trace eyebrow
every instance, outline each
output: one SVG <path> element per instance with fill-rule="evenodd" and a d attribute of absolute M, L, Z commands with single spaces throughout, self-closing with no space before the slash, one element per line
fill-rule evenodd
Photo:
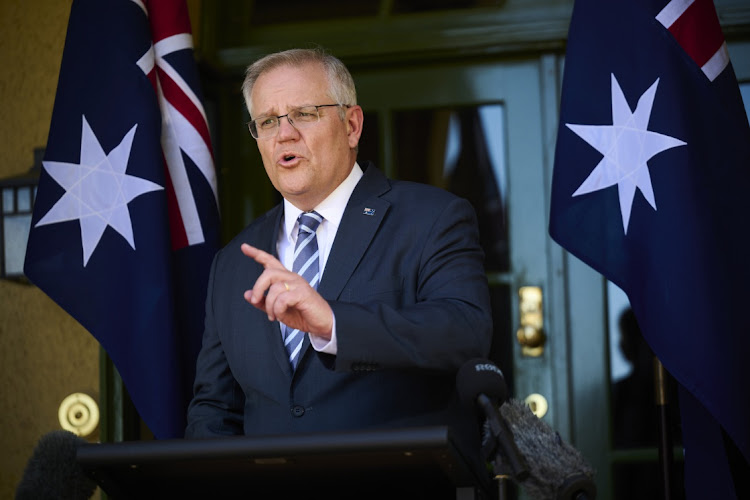
<path fill-rule="evenodd" d="M 312 104 L 303 104 L 297 105 L 287 108 L 287 113 L 291 112 L 291 111 L 305 107 L 313 107 L 316 105 Z M 266 111 L 268 112 L 259 113 L 258 116 L 259 117 L 278 116 L 275 111 Z"/>

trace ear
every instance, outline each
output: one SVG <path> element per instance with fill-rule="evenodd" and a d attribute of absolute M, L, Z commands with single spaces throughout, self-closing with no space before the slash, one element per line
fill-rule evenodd
<path fill-rule="evenodd" d="M 346 109 L 346 127 L 349 145 L 352 149 L 357 147 L 363 128 L 363 121 L 364 121 L 362 108 L 357 104 Z"/>

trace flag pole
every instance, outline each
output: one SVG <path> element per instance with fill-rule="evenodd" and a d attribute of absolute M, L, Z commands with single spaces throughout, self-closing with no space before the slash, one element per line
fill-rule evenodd
<path fill-rule="evenodd" d="M 673 445 L 672 436 L 670 430 L 670 415 L 669 417 L 670 404 L 668 391 L 669 375 L 662 364 L 658 357 L 654 356 L 653 360 L 654 368 L 654 388 L 655 402 L 658 413 L 659 423 L 659 442 L 658 449 L 660 473 L 662 481 L 662 486 L 663 498 L 666 500 L 672 500 L 673 470 Z"/>

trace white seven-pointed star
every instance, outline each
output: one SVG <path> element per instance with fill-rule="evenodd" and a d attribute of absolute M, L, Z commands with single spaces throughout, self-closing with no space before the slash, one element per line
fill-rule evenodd
<path fill-rule="evenodd" d="M 577 196 L 609 187 L 617 183 L 624 232 L 627 232 L 635 191 L 638 187 L 646 200 L 656 211 L 656 203 L 649 173 L 647 161 L 657 154 L 668 149 L 687 144 L 679 139 L 647 130 L 659 78 L 641 96 L 634 112 L 632 112 L 613 73 L 611 79 L 612 103 L 612 125 L 586 125 L 567 124 L 565 125 L 605 156 L 572 196 Z"/>
<path fill-rule="evenodd" d="M 128 203 L 144 193 L 164 189 L 151 181 L 129 175 L 125 173 L 137 124 L 126 134 L 119 145 L 106 154 L 83 115 L 80 160 L 80 164 L 54 161 L 43 161 L 43 167 L 66 192 L 34 227 L 79 219 L 81 231 L 84 268 L 96 248 L 106 227 L 110 226 L 127 240 L 131 247 L 135 250 L 135 245 Z"/>

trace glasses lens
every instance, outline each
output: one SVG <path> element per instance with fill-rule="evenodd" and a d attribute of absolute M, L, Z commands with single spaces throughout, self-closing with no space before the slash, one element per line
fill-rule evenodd
<path fill-rule="evenodd" d="M 288 114 L 280 117 L 273 116 L 261 117 L 248 123 L 248 127 L 253 137 L 257 139 L 274 136 L 277 132 L 282 118 L 287 117 L 291 124 L 296 128 L 303 128 L 319 121 L 319 114 L 318 107 L 339 106 L 337 105 L 323 105 L 319 106 L 307 106 L 291 110 Z"/>
<path fill-rule="evenodd" d="M 292 110 L 289 114 L 289 116 L 295 125 L 304 126 L 309 124 L 316 123 L 319 119 L 318 109 L 314 106 L 308 106 Z"/>
<path fill-rule="evenodd" d="M 275 134 L 277 129 L 279 125 L 279 118 L 274 116 L 268 116 L 259 118 L 254 121 L 256 130 L 259 137 L 266 137 Z"/>

